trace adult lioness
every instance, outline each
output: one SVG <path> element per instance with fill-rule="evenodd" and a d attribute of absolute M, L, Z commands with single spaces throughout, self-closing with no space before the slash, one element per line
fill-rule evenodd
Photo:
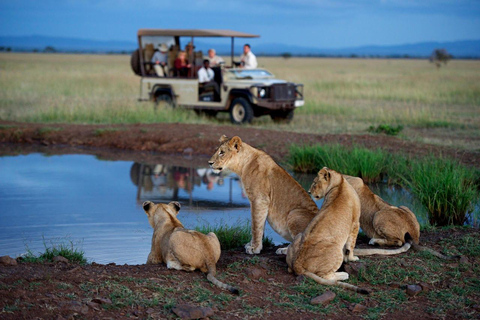
<path fill-rule="evenodd" d="M 288 246 L 286 259 L 290 272 L 294 271 L 298 275 L 304 275 L 311 278 L 320 284 L 329 285 L 336 285 L 362 293 L 369 294 L 367 290 L 339 281 L 348 279 L 349 275 L 345 272 L 337 272 L 343 262 L 359 260 L 353 253 L 359 228 L 360 206 L 360 201 L 355 191 L 338 172 L 325 167 L 319 171 L 310 189 L 310 193 L 317 199 L 324 197 L 324 201 L 319 213 L 310 223 L 303 233 L 296 236 L 293 243 Z"/>
<path fill-rule="evenodd" d="M 365 233 L 370 239 L 369 244 L 373 245 L 377 244 L 381 246 L 397 246 L 401 248 L 391 250 L 385 249 L 355 249 L 355 255 L 361 256 L 377 254 L 380 255 L 390 255 L 402 253 L 408 251 L 411 246 L 416 250 L 425 250 L 438 257 L 445 259 L 452 259 L 457 257 L 446 256 L 434 250 L 418 245 L 420 234 L 420 227 L 415 215 L 411 210 L 404 206 L 397 207 L 391 205 L 378 196 L 373 193 L 361 178 L 343 175 L 350 185 L 354 188 L 360 199 L 361 207 L 360 226 Z"/>
<path fill-rule="evenodd" d="M 243 142 L 240 137 L 236 136 L 230 139 L 223 135 L 220 139 L 220 145 L 208 163 L 217 172 L 225 169 L 229 169 L 238 175 L 242 182 L 245 192 L 249 199 L 251 204 L 252 238 L 250 242 L 245 245 L 246 252 L 250 254 L 261 253 L 265 222 L 267 220 L 272 228 L 285 239 L 291 242 L 297 234 L 302 232 L 317 213 L 318 209 L 315 203 L 304 189 L 282 168 L 268 155 L 264 152 L 254 148 Z M 277 253 L 286 253 L 286 248 L 277 250 Z"/>
<path fill-rule="evenodd" d="M 155 264 L 166 263 L 168 269 L 191 271 L 198 269 L 207 274 L 207 279 L 220 288 L 226 289 L 235 294 L 239 293 L 237 289 L 221 282 L 215 278 L 216 270 L 216 265 L 221 253 L 220 244 L 216 235 L 212 232 L 206 235 L 196 231 L 185 229 L 180 221 L 176 217 L 180 209 L 180 204 L 177 202 L 171 202 L 167 205 L 161 203 L 157 204 L 147 201 L 143 203 L 143 207 L 148 217 L 149 222 L 154 230 L 152 238 L 151 251 L 147 260 L 147 264 Z"/>

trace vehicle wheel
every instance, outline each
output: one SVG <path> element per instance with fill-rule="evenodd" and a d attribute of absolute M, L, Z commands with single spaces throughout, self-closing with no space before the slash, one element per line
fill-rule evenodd
<path fill-rule="evenodd" d="M 169 94 L 165 93 L 161 93 L 155 97 L 155 109 L 157 109 L 160 107 L 174 108 L 175 106 L 174 102 L 173 102 L 172 98 Z"/>
<path fill-rule="evenodd" d="M 270 115 L 273 121 L 277 123 L 289 123 L 293 120 L 294 114 L 294 110 L 288 110 L 284 111 L 279 111 L 271 113 Z"/>
<path fill-rule="evenodd" d="M 252 120 L 254 115 L 253 110 L 249 102 L 244 98 L 239 97 L 234 99 L 231 104 L 230 109 L 230 119 L 233 124 L 237 124 L 250 123 Z"/>

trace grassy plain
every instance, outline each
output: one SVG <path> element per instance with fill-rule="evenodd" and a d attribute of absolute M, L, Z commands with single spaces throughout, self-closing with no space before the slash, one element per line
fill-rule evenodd
<path fill-rule="evenodd" d="M 383 125 L 405 127 L 399 136 L 404 139 L 443 145 L 451 145 L 470 150 L 477 150 L 480 137 L 480 61 L 453 60 L 447 66 L 438 69 L 426 60 L 397 59 L 270 58 L 259 57 L 259 64 L 274 73 L 277 77 L 304 84 L 306 105 L 296 111 L 294 120 L 291 124 L 275 125 L 269 117 L 256 118 L 250 126 L 271 129 L 324 134 L 349 133 L 356 134 L 367 133 L 369 127 Z M 129 55 L 97 55 L 0 53 L 0 119 L 31 122 L 111 123 L 170 122 L 229 124 L 228 117 L 220 115 L 217 120 L 196 116 L 192 111 L 166 110 L 155 112 L 151 103 L 137 101 L 139 94 L 139 78 L 130 70 Z"/>

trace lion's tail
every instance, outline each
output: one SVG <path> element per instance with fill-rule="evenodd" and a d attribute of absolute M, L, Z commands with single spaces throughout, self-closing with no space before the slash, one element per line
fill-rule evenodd
<path fill-rule="evenodd" d="M 207 279 L 215 285 L 219 287 L 220 288 L 228 290 L 233 294 L 239 295 L 239 291 L 238 289 L 234 287 L 224 283 L 219 280 L 215 277 L 214 273 L 209 271 L 207 275 Z"/>
<path fill-rule="evenodd" d="M 398 254 L 403 253 L 409 250 L 414 244 L 413 240 L 408 231 L 405 235 L 405 242 L 403 246 L 396 249 L 363 249 L 354 249 L 354 255 L 359 256 L 379 255 L 394 255 Z"/>
<path fill-rule="evenodd" d="M 316 274 L 306 271 L 308 272 L 304 272 L 304 275 L 312 279 L 318 283 L 325 285 L 339 286 L 343 288 L 357 292 L 363 294 L 369 294 L 370 292 L 369 290 L 350 284 L 344 282 L 332 280 L 325 279 L 316 275 Z"/>

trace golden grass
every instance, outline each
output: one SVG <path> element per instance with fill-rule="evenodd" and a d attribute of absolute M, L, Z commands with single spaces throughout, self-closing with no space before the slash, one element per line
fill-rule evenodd
<path fill-rule="evenodd" d="M 445 67 L 438 69 L 426 60 L 385 59 L 281 58 L 259 57 L 260 66 L 268 69 L 280 78 L 305 84 L 305 105 L 296 111 L 294 121 L 290 124 L 279 125 L 272 122 L 269 117 L 256 118 L 251 126 L 279 130 L 316 133 L 366 133 L 367 127 L 387 124 L 392 126 L 403 125 L 405 129 L 401 136 L 409 139 L 428 140 L 445 145 L 445 137 L 418 136 L 417 128 L 428 128 L 432 132 L 450 130 L 451 145 L 470 138 L 480 138 L 480 60 L 453 60 Z M 190 111 L 168 110 L 154 111 L 151 103 L 137 101 L 139 94 L 139 79 L 130 69 L 129 56 L 125 55 L 32 54 L 18 53 L 0 53 L 0 119 L 21 121 L 93 123 L 173 122 L 228 124 L 228 117 L 222 116 L 215 120 L 199 117 Z M 476 148 L 470 145 L 466 141 L 465 148 Z"/>

